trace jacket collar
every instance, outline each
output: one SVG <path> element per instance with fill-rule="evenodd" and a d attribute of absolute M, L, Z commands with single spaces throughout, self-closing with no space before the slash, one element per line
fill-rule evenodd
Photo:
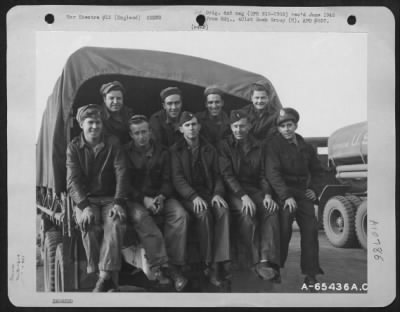
<path fill-rule="evenodd" d="M 150 144 L 151 148 L 147 151 L 146 150 L 146 155 L 150 155 L 152 156 L 156 154 L 161 150 L 162 150 L 162 146 L 159 144 L 155 144 L 154 140 L 152 139 L 150 139 Z M 129 143 L 126 144 L 127 150 L 129 151 L 142 152 L 138 149 L 137 149 L 132 139 L 131 141 L 130 139 Z"/>
<path fill-rule="evenodd" d="M 295 135 L 295 139 L 297 143 L 296 145 L 292 140 L 289 141 L 282 136 L 282 135 L 278 133 L 278 134 L 285 143 L 289 145 L 294 145 L 300 150 L 305 148 L 306 144 L 302 136 L 296 133 Z"/>
<path fill-rule="evenodd" d="M 183 136 L 176 142 L 176 146 L 177 150 L 181 150 L 185 148 L 187 148 L 188 145 L 186 141 Z M 198 145 L 200 149 L 205 146 L 209 145 L 209 144 L 205 138 L 200 135 L 199 140 L 199 145 Z"/>
<path fill-rule="evenodd" d="M 82 131 L 80 136 L 79 137 L 79 148 L 83 149 L 85 146 L 89 148 L 91 148 L 91 147 L 87 142 L 84 137 L 83 131 Z M 102 133 L 100 141 L 98 145 L 104 145 L 101 147 L 104 147 L 105 143 L 105 135 L 103 134 Z"/>
<path fill-rule="evenodd" d="M 250 134 L 248 134 L 247 140 L 243 141 L 244 145 L 245 151 L 248 151 L 252 149 L 253 148 L 258 147 L 260 146 L 260 142 L 259 142 Z M 231 134 L 230 136 L 229 134 L 228 141 L 229 143 L 232 147 L 237 145 L 238 141 L 235 139 L 233 134 Z"/>

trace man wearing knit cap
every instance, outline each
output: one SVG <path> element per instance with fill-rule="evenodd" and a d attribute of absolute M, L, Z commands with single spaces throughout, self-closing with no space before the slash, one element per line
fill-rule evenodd
<path fill-rule="evenodd" d="M 312 146 L 306 143 L 303 138 L 295 132 L 297 128 L 300 114 L 293 108 L 282 108 L 276 118 L 276 124 L 280 135 L 274 136 L 268 144 L 266 162 L 266 175 L 278 197 L 280 206 L 281 252 L 281 268 L 285 264 L 292 232 L 292 224 L 295 218 L 300 228 L 301 238 L 301 269 L 305 277 L 304 283 L 308 286 L 316 284 L 316 275 L 324 272 L 320 269 L 319 259 L 318 226 L 314 211 L 314 207 L 319 191 L 317 186 L 319 179 L 323 178 L 324 170 L 320 163 L 316 153 Z"/>
<path fill-rule="evenodd" d="M 124 148 L 128 159 L 131 184 L 130 195 L 133 201 L 127 213 L 133 222 L 145 251 L 150 266 L 161 284 L 163 273 L 172 278 L 176 291 L 182 291 L 189 280 L 181 272 L 181 267 L 185 264 L 188 218 L 188 214 L 179 202 L 171 196 L 173 192 L 171 181 L 170 158 L 168 149 L 160 144 L 156 144 L 151 138 L 151 130 L 146 117 L 142 115 L 133 115 L 130 120 L 130 135 L 132 139 Z M 159 221 L 163 226 L 163 236 L 153 219 Z"/>
<path fill-rule="evenodd" d="M 224 103 L 223 96 L 223 91 L 217 86 L 210 86 L 205 89 L 204 94 L 206 110 L 202 112 L 196 114 L 197 117 L 201 125 L 201 135 L 213 145 L 216 147 L 218 142 L 223 138 L 230 134 L 229 118 L 223 110 Z"/>
<path fill-rule="evenodd" d="M 116 288 L 116 281 L 121 265 L 121 246 L 126 227 L 125 223 L 126 215 L 125 211 L 127 192 L 128 179 L 126 162 L 120 146 L 118 138 L 103 134 L 102 110 L 100 106 L 94 104 L 90 104 L 78 109 L 77 120 L 83 132 L 70 142 L 67 149 L 67 189 L 74 203 L 76 219 L 82 233 L 82 239 L 87 259 L 87 273 L 99 272 L 99 278 L 93 292 L 103 292 Z"/>
<path fill-rule="evenodd" d="M 220 176 L 218 164 L 218 154 L 214 147 L 198 135 L 201 127 L 195 115 L 189 112 L 183 112 L 180 117 L 179 128 L 184 136 L 171 147 L 172 173 L 173 184 L 181 199 L 183 205 L 194 220 L 200 242 L 200 251 L 201 261 L 206 264 L 205 272 L 212 284 L 218 287 L 222 286 L 224 280 L 229 278 L 225 265 L 230 260 L 229 233 L 229 223 L 228 206 L 224 199 L 224 187 Z"/>
<path fill-rule="evenodd" d="M 160 94 L 161 99 L 162 103 L 163 109 L 153 114 L 150 119 L 150 125 L 152 129 L 153 138 L 158 142 L 165 146 L 169 147 L 175 143 L 181 136 L 179 129 L 179 118 L 181 113 L 182 105 L 182 93 L 180 89 L 176 87 L 169 87 L 162 90 Z"/>
<path fill-rule="evenodd" d="M 122 144 L 127 143 L 129 140 L 128 130 L 129 132 L 128 121 L 132 115 L 132 111 L 128 107 L 124 105 L 124 99 L 126 91 L 122 84 L 118 81 L 114 81 L 103 84 L 100 89 L 100 93 L 103 99 L 104 132 L 117 137 L 120 139 Z"/>
<path fill-rule="evenodd" d="M 271 105 L 271 96 L 270 92 L 267 87 L 261 84 L 256 83 L 251 86 L 251 98 L 252 104 L 250 104 L 241 109 L 248 117 L 248 120 L 251 126 L 250 131 L 254 138 L 261 141 L 268 141 L 276 132 L 275 121 L 277 112 L 275 108 Z"/>
<path fill-rule="evenodd" d="M 264 164 L 264 149 L 262 144 L 254 139 L 249 133 L 250 127 L 247 115 L 241 110 L 231 111 L 230 122 L 232 133 L 227 139 L 220 142 L 219 147 L 220 156 L 219 160 L 222 176 L 228 188 L 228 200 L 233 218 L 237 225 L 239 238 L 245 245 L 254 265 L 253 269 L 258 276 L 264 280 L 271 280 L 279 282 L 279 266 L 280 262 L 279 247 L 279 223 L 277 211 L 278 207 L 272 198 L 272 190 L 265 177 Z"/>

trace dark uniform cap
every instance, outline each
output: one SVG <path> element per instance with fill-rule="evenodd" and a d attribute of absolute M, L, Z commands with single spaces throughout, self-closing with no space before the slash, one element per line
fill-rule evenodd
<path fill-rule="evenodd" d="M 193 113 L 186 111 L 184 111 L 181 115 L 179 121 L 179 126 L 181 126 L 185 123 L 191 120 L 195 117 L 196 117 Z"/>
<path fill-rule="evenodd" d="M 232 110 L 230 114 L 230 124 L 232 124 L 244 118 L 246 118 L 248 117 L 246 113 L 242 111 L 238 110 Z"/>
<path fill-rule="evenodd" d="M 124 92 L 125 94 L 125 90 L 122 84 L 118 81 L 113 81 L 102 85 L 100 89 L 100 93 L 101 95 L 105 95 L 112 90 L 121 90 L 123 94 Z"/>
<path fill-rule="evenodd" d="M 218 86 L 215 85 L 207 87 L 204 91 L 204 97 L 206 97 L 211 94 L 216 94 L 221 96 L 222 97 L 224 92 L 218 87 Z"/>
<path fill-rule="evenodd" d="M 181 96 L 182 94 L 181 90 L 179 88 L 175 87 L 169 87 L 164 89 L 160 92 L 160 96 L 163 102 L 165 99 L 165 98 L 171 95 L 177 94 Z"/>
<path fill-rule="evenodd" d="M 298 123 L 299 119 L 299 114 L 295 109 L 291 108 L 283 108 L 281 109 L 280 110 L 278 116 L 276 120 L 276 124 L 279 125 L 284 122 L 290 120 L 291 120 L 296 123 Z"/>
<path fill-rule="evenodd" d="M 80 123 L 86 118 L 91 117 L 100 118 L 101 120 L 102 116 L 102 109 L 99 105 L 95 104 L 89 104 L 79 108 L 76 115 L 76 120 Z"/>

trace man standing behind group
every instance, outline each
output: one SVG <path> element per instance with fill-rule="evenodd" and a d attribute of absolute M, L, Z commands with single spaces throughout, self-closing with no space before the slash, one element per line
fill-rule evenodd
<path fill-rule="evenodd" d="M 158 229 L 152 221 L 149 227 L 153 228 L 151 234 L 147 228 L 147 233 L 142 233 L 142 229 L 144 221 L 143 215 L 161 216 L 162 218 L 164 237 L 169 263 L 169 267 L 165 274 L 170 276 L 174 282 L 175 287 L 177 291 L 182 291 L 188 281 L 181 273 L 181 266 L 185 263 L 186 245 L 186 234 L 188 222 L 188 214 L 177 200 L 172 198 L 172 189 L 170 177 L 170 159 L 168 149 L 160 144 L 156 144 L 150 139 L 151 135 L 151 130 L 146 116 L 140 115 L 133 115 L 129 122 L 131 141 L 124 147 L 128 157 L 132 190 L 131 194 L 134 200 L 133 215 L 140 215 L 143 217 L 133 221 L 137 224 L 138 232 L 150 262 L 155 258 L 162 259 L 166 257 L 163 254 L 164 249 Z"/>
<path fill-rule="evenodd" d="M 82 130 L 81 134 L 73 139 L 68 145 L 66 165 L 67 169 L 67 189 L 75 205 L 75 213 L 77 222 L 82 232 L 82 239 L 87 259 L 87 273 L 99 272 L 99 277 L 93 292 L 105 292 L 117 287 L 112 277 L 115 279 L 121 267 L 121 254 L 122 242 L 126 227 L 124 223 L 126 216 L 125 210 L 127 193 L 128 177 L 126 163 L 119 141 L 116 137 L 103 135 L 102 108 L 94 104 L 89 104 L 78 109 L 76 118 Z"/>
<path fill-rule="evenodd" d="M 265 142 L 269 140 L 276 132 L 275 121 L 277 113 L 277 109 L 272 104 L 272 94 L 267 89 L 267 87 L 261 84 L 256 83 L 251 86 L 251 98 L 252 104 L 249 104 L 240 110 L 248 116 L 248 120 L 251 126 L 250 132 L 257 140 Z"/>
<path fill-rule="evenodd" d="M 121 140 L 121 144 L 125 144 L 129 141 L 128 128 L 128 120 L 132 115 L 132 111 L 128 107 L 124 105 L 124 99 L 126 91 L 122 84 L 118 81 L 113 81 L 102 85 L 100 89 L 100 93 L 103 98 L 103 102 L 104 128 L 104 132 L 117 137 Z"/>
<path fill-rule="evenodd" d="M 150 119 L 150 126 L 152 130 L 152 134 L 155 141 L 160 143 L 167 147 L 171 146 L 182 136 L 179 130 L 179 119 L 181 114 L 182 106 L 182 93 L 180 89 L 176 87 L 169 87 L 162 90 L 160 94 L 161 99 L 163 108 L 159 111 L 153 114 Z"/>
<path fill-rule="evenodd" d="M 194 114 L 187 112 L 183 112 L 180 118 L 179 124 L 183 137 L 171 147 L 172 169 L 172 173 L 173 183 L 182 200 L 183 205 L 194 219 L 198 237 L 200 242 L 200 252 L 201 260 L 207 265 L 206 272 L 209 273 L 209 279 L 211 283 L 218 287 L 222 286 L 223 281 L 228 275 L 224 264 L 230 260 L 229 250 L 229 221 L 228 208 L 227 204 L 223 198 L 224 192 L 223 184 L 220 176 L 218 164 L 218 154 L 214 147 L 199 136 L 201 126 Z"/>
<path fill-rule="evenodd" d="M 237 220 L 239 237 L 248 248 L 254 264 L 254 271 L 261 278 L 265 280 L 273 280 L 279 282 L 280 278 L 279 271 L 280 258 L 279 251 L 279 232 L 278 207 L 271 196 L 272 189 L 265 177 L 264 164 L 264 153 L 263 144 L 255 140 L 249 133 L 250 125 L 246 114 L 239 110 L 231 112 L 230 120 L 232 135 L 220 143 L 219 147 L 221 172 L 229 191 L 228 197 L 232 215 Z M 256 237 L 257 227 L 260 237 Z"/>
<path fill-rule="evenodd" d="M 209 142 L 216 147 L 218 142 L 222 139 L 230 134 L 229 119 L 227 115 L 223 110 L 224 105 L 223 92 L 218 86 L 210 86 L 205 89 L 204 93 L 206 110 L 202 112 L 196 114 L 197 118 L 201 125 L 201 135 Z"/>
<path fill-rule="evenodd" d="M 295 217 L 300 229 L 301 241 L 301 262 L 300 262 L 302 273 L 306 275 L 304 283 L 308 286 L 312 285 L 317 282 L 316 275 L 323 273 L 320 267 L 319 260 L 318 227 L 314 209 L 314 203 L 316 200 L 317 183 L 319 179 L 323 178 L 324 170 L 320 163 L 312 146 L 307 144 L 302 137 L 295 132 L 299 121 L 299 115 L 297 111 L 291 108 L 283 108 L 275 120 L 280 134 L 276 136 L 269 142 L 266 161 L 266 174 L 279 198 L 283 207 L 280 209 L 281 245 L 281 266 L 283 267 L 286 261 L 290 241 L 292 233 L 292 225 Z M 311 177 L 311 184 L 308 183 Z"/>

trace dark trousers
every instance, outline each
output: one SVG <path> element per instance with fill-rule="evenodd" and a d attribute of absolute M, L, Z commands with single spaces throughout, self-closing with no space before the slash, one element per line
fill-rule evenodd
<path fill-rule="evenodd" d="M 189 222 L 189 215 L 183 207 L 180 202 L 175 199 L 171 198 L 165 201 L 163 209 L 160 213 L 155 216 L 158 222 L 162 227 L 169 262 L 176 265 L 185 265 L 187 239 L 187 230 Z"/>
<path fill-rule="evenodd" d="M 193 219 L 196 227 L 196 232 L 199 240 L 201 260 L 206 263 L 229 261 L 230 259 L 229 221 L 229 209 L 221 207 L 221 208 L 211 204 L 211 200 L 205 197 L 201 197 L 208 203 L 208 209 L 204 210 L 200 213 L 196 214 L 193 207 L 193 202 L 183 200 L 182 203 L 185 208 Z"/>
<path fill-rule="evenodd" d="M 140 241 L 145 251 L 146 255 L 150 268 L 151 268 L 165 264 L 168 262 L 168 258 L 164 241 L 163 236 L 159 228 L 156 224 L 146 208 L 142 205 L 136 202 L 128 202 L 127 214 L 130 222 L 132 222 L 136 232 L 137 232 Z"/>
<path fill-rule="evenodd" d="M 126 225 L 121 223 L 119 219 L 114 220 L 108 215 L 113 205 L 113 198 L 109 197 L 94 197 L 90 199 L 90 204 L 93 209 L 94 215 L 94 223 L 90 226 L 88 231 L 84 232 L 82 230 L 82 240 L 86 255 L 87 261 L 87 273 L 97 272 L 98 270 L 107 271 L 119 271 L 121 267 L 121 252 L 123 239 L 126 229 Z M 75 208 L 75 216 L 78 223 L 81 219 L 82 212 L 79 208 Z"/>
<path fill-rule="evenodd" d="M 295 199 L 297 203 L 297 209 L 294 213 L 290 213 L 288 209 L 284 209 L 281 207 L 279 215 L 280 215 L 281 243 L 281 267 L 283 267 L 286 261 L 290 242 L 292 234 L 292 225 L 295 217 L 300 229 L 301 241 L 301 259 L 300 264 L 302 273 L 308 275 L 314 275 L 323 273 L 320 267 L 319 260 L 318 226 L 317 220 L 315 216 L 314 208 L 314 204 L 309 200 L 304 197 L 296 197 Z"/>
<path fill-rule="evenodd" d="M 238 197 L 232 194 L 229 195 L 229 200 L 232 216 L 237 224 L 240 238 L 248 249 L 248 253 L 252 258 L 252 263 L 256 263 L 262 260 L 267 260 L 272 263 L 276 264 L 280 264 L 280 252 L 279 248 L 280 244 L 279 218 L 277 213 L 270 213 L 264 208 L 263 201 L 264 195 L 259 189 L 248 187 L 246 190 L 248 196 L 252 199 L 256 206 L 256 214 L 252 217 L 243 213 L 242 212 L 242 200 Z"/>

